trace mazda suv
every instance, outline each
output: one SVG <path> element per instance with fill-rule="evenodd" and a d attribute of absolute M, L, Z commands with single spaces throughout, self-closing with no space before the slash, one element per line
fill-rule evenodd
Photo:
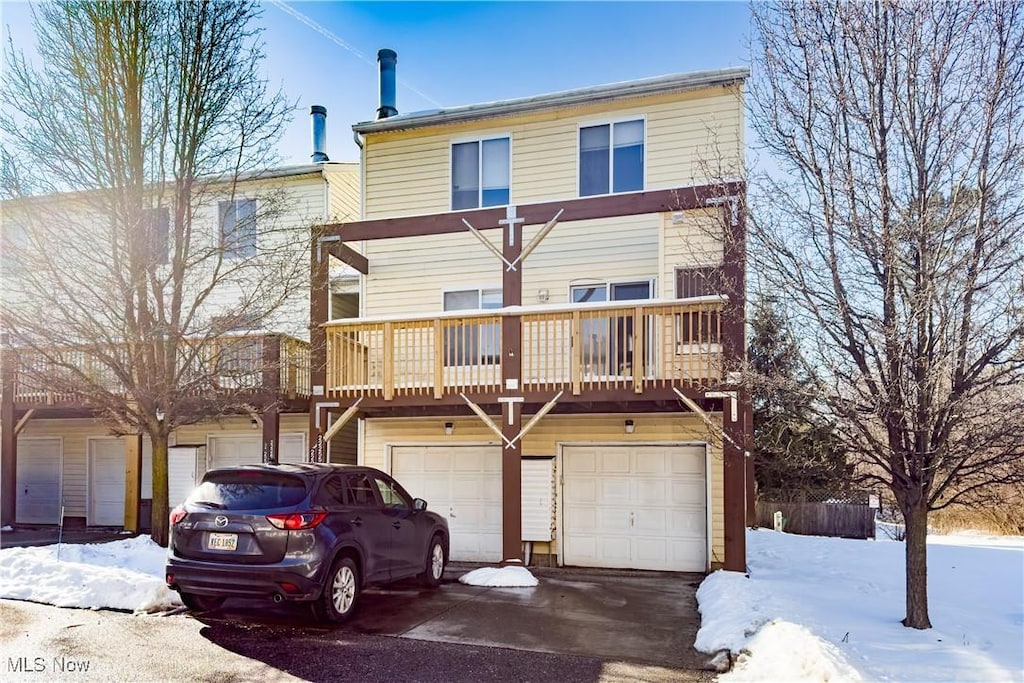
<path fill-rule="evenodd" d="M 269 598 L 275 601 L 302 601 L 310 603 L 319 618 L 339 622 L 348 619 L 356 608 L 363 587 L 418 576 L 429 588 L 439 586 L 448 557 L 449 530 L 445 518 L 427 510 L 426 501 L 411 497 L 392 477 L 374 468 L 325 464 L 287 464 L 232 467 L 207 471 L 200 485 L 170 515 L 171 528 L 165 583 L 180 594 L 184 605 L 199 612 L 219 607 L 227 597 Z"/>

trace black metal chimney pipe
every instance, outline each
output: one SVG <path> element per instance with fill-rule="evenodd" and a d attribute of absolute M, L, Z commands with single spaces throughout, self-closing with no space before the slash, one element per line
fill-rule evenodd
<path fill-rule="evenodd" d="M 383 119 L 399 114 L 396 105 L 396 75 L 397 53 L 389 49 L 380 49 L 378 53 L 379 75 L 379 101 L 380 105 L 377 110 L 377 120 Z"/>

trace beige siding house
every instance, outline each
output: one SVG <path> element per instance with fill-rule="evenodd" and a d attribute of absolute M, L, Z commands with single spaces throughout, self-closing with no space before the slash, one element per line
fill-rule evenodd
<path fill-rule="evenodd" d="M 275 169 L 243 178 L 233 189 L 221 191 L 215 183 L 207 188 L 195 225 L 204 233 L 198 237 L 215 249 L 219 233 L 218 208 L 229 202 L 252 202 L 257 208 L 257 224 L 265 220 L 258 208 L 273 202 L 278 212 L 265 218 L 269 229 L 257 232 L 257 244 L 299 264 L 305 279 L 264 328 L 249 335 L 258 350 L 253 371 L 258 378 L 271 352 L 277 372 L 270 386 L 266 374 L 253 391 L 254 412 L 181 427 L 171 434 L 168 460 L 171 507 L 180 502 L 209 467 L 261 461 L 269 451 L 280 461 L 302 462 L 308 458 L 310 281 L 307 267 L 309 226 L 351 221 L 359 215 L 359 164 L 327 162 Z M 116 437 L 88 406 L 72 395 L 59 395 L 25 383 L 22 363 L 32 362 L 19 348 L 4 347 L 0 433 L 2 437 L 4 524 L 56 524 L 59 520 L 96 526 L 134 525 L 135 513 L 126 502 L 134 494 L 125 473 L 133 459 L 132 438 Z M 233 310 L 249 283 L 225 281 L 211 294 L 198 315 L 216 316 Z M 141 491 L 143 527 L 149 521 L 144 509 L 152 493 L 152 454 L 148 439 L 142 439 Z M 331 443 L 331 458 L 341 462 L 356 462 L 356 424 Z M 7 233 L 16 225 L 23 229 L 28 222 L 15 220 L 24 206 L 8 202 L 4 207 L 4 243 L 22 236 Z M 14 264 L 5 263 L 3 295 L 10 298 L 18 296 Z M 358 280 L 358 273 L 341 263 L 331 273 L 337 281 Z M 73 197 L 54 196 L 31 200 L 58 204 L 73 201 Z"/>
<path fill-rule="evenodd" d="M 360 220 L 328 227 L 321 255 L 362 260 L 357 315 L 334 304 L 325 293 L 326 272 L 314 277 L 311 442 L 331 439 L 347 420 L 358 424 L 359 462 L 387 470 L 449 520 L 451 559 L 490 562 L 545 562 L 566 565 L 702 572 L 718 566 L 745 569 L 744 528 L 749 474 L 743 446 L 749 433 L 748 400 L 735 381 L 744 353 L 744 227 L 742 222 L 743 106 L 744 68 L 667 76 L 493 103 L 380 118 L 353 126 L 361 142 L 364 185 Z M 396 112 L 395 102 L 382 102 L 380 112 Z"/>

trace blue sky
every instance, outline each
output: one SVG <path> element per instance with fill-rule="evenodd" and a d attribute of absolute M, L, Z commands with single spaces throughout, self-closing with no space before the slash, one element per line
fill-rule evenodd
<path fill-rule="evenodd" d="M 381 47 L 398 51 L 397 109 L 403 112 L 499 100 L 672 73 L 748 65 L 748 6 L 738 2 L 286 2 L 288 6 L 348 45 L 344 47 L 271 1 L 264 4 L 266 71 L 270 83 L 281 88 L 298 108 L 279 148 L 284 163 L 307 163 L 310 154 L 309 105 L 320 104 L 328 108 L 328 153 L 333 161 L 358 160 L 358 150 L 352 139 L 351 124 L 374 118 L 378 102 L 376 52 Z M 28 3 L 2 1 L 5 44 L 9 30 L 18 46 L 31 37 Z"/>

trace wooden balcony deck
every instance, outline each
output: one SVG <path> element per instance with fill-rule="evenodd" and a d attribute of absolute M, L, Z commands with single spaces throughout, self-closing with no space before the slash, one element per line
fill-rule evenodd
<path fill-rule="evenodd" d="M 502 344 L 504 326 L 513 324 L 521 326 L 520 390 L 524 392 L 566 391 L 574 395 L 627 389 L 640 396 L 648 389 L 679 387 L 705 388 L 720 383 L 722 376 L 721 322 L 724 297 L 715 297 L 672 301 L 646 301 L 503 309 L 499 311 L 448 313 L 434 317 L 342 320 L 325 323 L 327 347 L 327 396 L 335 398 L 370 398 L 390 401 L 398 397 L 423 397 L 425 402 L 465 393 L 496 393 L 502 390 L 502 366 L 508 351 Z"/>
<path fill-rule="evenodd" d="M 275 396 L 279 398 L 304 400 L 310 397 L 310 346 L 308 342 L 280 334 L 242 334 L 221 337 L 181 352 L 187 354 L 192 372 L 187 369 L 182 373 L 181 384 L 188 394 L 196 396 L 239 391 Z M 97 359 L 97 353 L 92 350 L 70 348 L 46 354 L 10 349 L 4 350 L 5 362 L 10 362 L 14 370 L 10 390 L 15 405 L 20 408 L 77 407 L 83 404 L 82 396 L 73 389 L 77 379 L 83 375 L 115 395 L 125 395 L 124 384 L 108 366 Z M 127 347 L 116 347 L 110 353 L 125 353 Z"/>

